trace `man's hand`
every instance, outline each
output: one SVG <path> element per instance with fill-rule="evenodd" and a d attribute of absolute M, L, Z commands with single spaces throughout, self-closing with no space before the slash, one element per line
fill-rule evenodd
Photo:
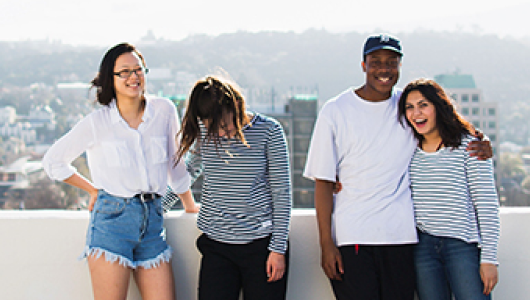
<path fill-rule="evenodd" d="M 484 136 L 482 132 L 480 130 L 476 129 L 475 130 L 474 136 L 478 138 L 480 140 L 478 141 L 474 141 L 470 142 L 466 150 L 470 152 L 470 156 L 475 156 L 480 160 L 486 160 L 493 157 L 493 152 L 490 141 L 488 140 L 483 140 Z"/>
<path fill-rule="evenodd" d="M 321 245 L 321 266 L 325 273 L 330 279 L 335 280 L 342 280 L 341 276 L 344 272 L 341 254 L 335 244 L 331 242 L 330 244 L 329 242 Z"/>
<path fill-rule="evenodd" d="M 282 254 L 275 252 L 270 252 L 266 265 L 266 270 L 268 278 L 267 282 L 273 282 L 281 279 L 285 273 L 285 256 Z"/>
<path fill-rule="evenodd" d="M 493 264 L 489 263 L 481 263 L 480 268 L 480 274 L 484 287 L 483 294 L 488 295 L 490 294 L 497 283 L 498 281 L 498 275 L 497 266 Z"/>
<path fill-rule="evenodd" d="M 340 181 L 336 181 L 333 185 L 333 192 L 334 194 L 338 194 L 338 193 L 343 190 L 342 189 L 343 187 L 341 182 Z"/>

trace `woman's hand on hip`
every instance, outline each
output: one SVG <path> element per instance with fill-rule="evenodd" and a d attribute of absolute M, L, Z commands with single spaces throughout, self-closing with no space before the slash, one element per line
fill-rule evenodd
<path fill-rule="evenodd" d="M 98 194 L 98 190 L 96 189 L 94 189 L 94 191 L 89 192 L 90 198 L 89 197 L 88 210 L 91 212 L 93 209 L 96 202 L 96 201 Z"/>

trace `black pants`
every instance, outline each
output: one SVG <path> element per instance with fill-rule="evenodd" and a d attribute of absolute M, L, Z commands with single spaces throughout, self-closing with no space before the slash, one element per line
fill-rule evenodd
<path fill-rule="evenodd" d="M 215 241 L 202 234 L 197 240 L 197 246 L 202 255 L 199 277 L 199 281 L 198 300 L 237 300 L 242 289 L 244 300 L 284 300 L 286 296 L 289 257 L 288 252 L 285 254 L 286 262 L 286 271 L 282 279 L 275 282 L 267 283 L 266 262 L 270 252 L 268 248 L 270 237 L 259 239 L 247 244 L 228 244 Z"/>
<path fill-rule="evenodd" d="M 336 299 L 341 300 L 414 300 L 415 278 L 413 255 L 413 245 L 383 245 L 371 246 L 359 245 L 357 248 L 353 245 L 339 247 L 343 262 L 344 268 L 344 273 L 342 276 L 342 281 L 335 280 L 331 280 L 332 287 L 335 294 Z"/>

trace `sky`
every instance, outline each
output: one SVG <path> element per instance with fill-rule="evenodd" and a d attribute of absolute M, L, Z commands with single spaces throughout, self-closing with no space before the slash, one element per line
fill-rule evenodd
<path fill-rule="evenodd" d="M 309 29 L 323 29 L 336 33 L 353 31 L 363 33 L 386 32 L 395 34 L 417 30 L 464 31 L 481 34 L 496 34 L 503 37 L 530 37 L 530 0 L 446 0 L 442 1 L 394 0 L 365 1 L 345 0 L 269 0 L 265 1 L 245 0 L 131 0 L 127 1 L 109 0 L 93 0 L 87 1 L 65 0 L 0 0 L 0 41 L 49 40 L 75 45 L 106 46 L 125 41 L 135 43 L 150 30 L 159 38 L 170 40 L 180 40 L 195 34 L 215 35 L 240 31 L 258 32 L 263 31 L 287 31 L 302 32 Z"/>

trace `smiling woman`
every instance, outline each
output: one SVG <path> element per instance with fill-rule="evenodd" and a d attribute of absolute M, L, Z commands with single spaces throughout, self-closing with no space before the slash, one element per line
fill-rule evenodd
<path fill-rule="evenodd" d="M 96 98 L 101 106 L 84 118 L 50 148 L 43 159 L 43 167 L 51 178 L 62 181 L 84 190 L 90 195 L 89 210 L 91 214 L 83 257 L 87 258 L 90 271 L 95 299 L 126 299 L 131 270 L 144 299 L 175 299 L 171 262 L 172 250 L 166 242 L 162 215 L 161 196 L 165 191 L 168 183 L 179 195 L 187 212 L 198 212 L 189 187 L 190 179 L 183 163 L 175 164 L 171 158 L 176 151 L 175 137 L 180 128 L 176 108 L 168 99 L 145 97 L 145 64 L 142 54 L 132 45 L 123 42 L 109 49 L 103 58 L 97 75 L 92 81 L 93 87 L 97 89 Z M 83 177 L 71 166 L 71 161 L 86 151 L 92 182 Z"/>
<path fill-rule="evenodd" d="M 417 79 L 406 85 L 399 102 L 399 120 L 403 123 L 403 117 L 412 129 L 419 142 L 418 146 L 410 163 L 410 178 L 416 225 L 418 232 L 419 242 L 414 249 L 414 261 L 417 277 L 417 288 L 419 299 L 438 299 L 451 300 L 453 294 L 456 299 L 491 299 L 490 295 L 498 280 L 497 269 L 497 247 L 500 228 L 498 199 L 493 174 L 492 160 L 480 160 L 471 156 L 466 149 L 469 143 L 474 139 L 472 126 L 457 113 L 449 98 L 440 85 L 430 79 Z"/>

